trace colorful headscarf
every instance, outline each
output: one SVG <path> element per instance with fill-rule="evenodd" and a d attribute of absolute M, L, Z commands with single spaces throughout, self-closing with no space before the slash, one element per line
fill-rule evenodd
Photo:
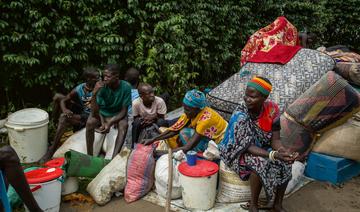
<path fill-rule="evenodd" d="M 206 98 L 204 93 L 196 89 L 195 89 L 188 91 L 183 99 L 183 103 L 188 106 L 191 107 L 203 109 L 207 104 L 206 102 Z"/>
<path fill-rule="evenodd" d="M 248 82 L 247 85 L 249 87 L 255 88 L 258 91 L 266 96 L 268 96 L 270 93 L 272 89 L 272 85 L 264 80 L 256 76 Z"/>

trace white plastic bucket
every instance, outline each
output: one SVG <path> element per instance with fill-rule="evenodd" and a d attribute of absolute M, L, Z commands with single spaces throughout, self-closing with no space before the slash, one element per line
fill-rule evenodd
<path fill-rule="evenodd" d="M 31 189 L 33 193 L 33 195 L 39 206 L 43 211 L 50 212 L 59 212 L 60 208 L 61 198 L 61 193 L 62 187 L 60 179 L 56 179 L 51 181 L 37 184 L 29 184 Z"/>
<path fill-rule="evenodd" d="M 21 163 L 29 163 L 38 161 L 45 154 L 47 150 L 48 141 L 48 129 L 49 117 L 47 112 L 43 110 L 36 108 L 28 108 L 16 112 L 10 115 L 5 125 L 7 127 L 9 136 L 10 144 L 13 147 L 20 159 Z"/>
<path fill-rule="evenodd" d="M 185 207 L 189 209 L 202 210 L 207 210 L 212 208 L 215 204 L 216 190 L 218 171 L 218 165 L 216 170 L 212 167 L 209 168 L 209 173 L 212 172 L 208 176 L 198 177 L 187 176 L 190 172 L 190 175 L 194 174 L 195 176 L 199 172 L 199 168 L 202 173 L 208 168 L 206 164 L 198 164 L 205 161 L 199 159 L 196 166 L 201 166 L 203 167 L 188 166 L 184 163 L 180 164 L 179 168 L 180 176 L 180 183 L 182 187 L 182 194 L 183 200 Z M 187 174 L 183 171 L 184 165 L 187 166 Z M 205 162 L 208 163 L 213 163 L 211 162 Z M 195 168 L 188 168 L 193 167 Z"/>
<path fill-rule="evenodd" d="M 213 207 L 215 202 L 216 193 L 217 173 L 208 177 L 204 177 L 198 178 L 190 177 L 180 174 L 180 180 L 182 187 L 182 195 L 184 204 L 186 208 L 192 209 L 207 210 Z"/>

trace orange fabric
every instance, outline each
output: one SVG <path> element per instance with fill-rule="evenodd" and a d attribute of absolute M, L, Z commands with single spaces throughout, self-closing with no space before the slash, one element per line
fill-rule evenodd
<path fill-rule="evenodd" d="M 257 125 L 263 130 L 267 132 L 270 132 L 272 129 L 272 125 L 274 120 L 279 117 L 279 109 L 277 104 L 271 101 L 265 101 L 263 105 L 263 109 L 257 121 Z"/>
<path fill-rule="evenodd" d="M 269 52 L 272 48 L 278 44 L 281 44 L 289 46 L 295 46 L 299 44 L 298 33 L 297 29 L 283 16 L 277 18 L 274 22 L 267 26 L 254 33 L 249 39 L 247 43 L 241 52 L 241 59 L 240 61 L 242 66 L 258 52 Z"/>
<path fill-rule="evenodd" d="M 272 86 L 270 84 L 263 80 L 259 78 L 255 77 L 250 81 L 252 81 L 258 84 L 264 88 L 265 89 L 269 91 L 270 93 L 272 89 Z"/>

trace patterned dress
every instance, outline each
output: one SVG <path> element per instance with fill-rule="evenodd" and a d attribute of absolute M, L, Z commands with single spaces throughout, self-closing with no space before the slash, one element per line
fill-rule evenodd
<path fill-rule="evenodd" d="M 252 171 L 256 173 L 260 178 L 268 200 L 272 199 L 274 190 L 278 187 L 288 182 L 291 178 L 291 166 L 281 161 L 271 161 L 267 158 L 253 155 L 246 150 L 252 145 L 255 145 L 266 150 L 271 148 L 272 131 L 279 130 L 279 127 L 275 127 L 279 116 L 279 110 L 277 105 L 272 102 L 268 101 L 264 103 L 262 111 L 258 119 L 254 120 L 251 118 L 245 105 L 240 105 L 234 112 L 231 118 L 225 135 L 223 141 L 220 145 L 220 155 L 223 162 L 234 171 L 239 174 L 242 180 L 248 180 Z"/>
<path fill-rule="evenodd" d="M 228 123 L 215 111 L 208 107 L 203 108 L 194 119 L 189 119 L 184 113 L 174 125 L 169 128 L 170 131 L 180 131 L 180 138 L 183 144 L 187 142 L 192 136 L 196 132 L 204 137 L 199 144 L 195 151 L 204 151 L 207 146 L 207 142 L 210 140 L 214 140 L 217 144 L 221 142 L 224 136 Z M 191 130 L 188 129 L 191 128 Z"/>

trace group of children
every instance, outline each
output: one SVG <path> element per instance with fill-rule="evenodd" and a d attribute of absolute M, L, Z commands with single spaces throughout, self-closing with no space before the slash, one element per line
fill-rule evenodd
<path fill-rule="evenodd" d="M 86 134 L 87 154 L 93 155 L 94 132 L 107 134 L 112 126 L 118 130 L 113 157 L 121 150 L 128 130 L 128 117 L 133 117 L 131 146 L 134 147 L 134 144 L 138 142 L 141 132 L 154 125 L 157 127 L 168 127 L 172 123 L 165 119 L 165 114 L 167 113 L 166 98 L 155 96 L 153 87 L 148 84 L 139 82 L 140 74 L 138 70 L 134 68 L 130 68 L 126 72 L 123 80 L 120 79 L 120 69 L 118 65 L 111 64 L 104 67 L 102 80 L 98 71 L 94 68 L 90 67 L 84 69 L 83 76 L 85 82 L 78 85 L 71 92 L 65 96 L 57 93 L 54 97 L 54 118 L 59 117 L 57 129 L 54 139 L 48 151 L 40 161 L 46 161 L 51 158 L 60 144 L 60 140 L 67 127 L 72 126 L 75 131 L 80 129 L 86 126 Z"/>

